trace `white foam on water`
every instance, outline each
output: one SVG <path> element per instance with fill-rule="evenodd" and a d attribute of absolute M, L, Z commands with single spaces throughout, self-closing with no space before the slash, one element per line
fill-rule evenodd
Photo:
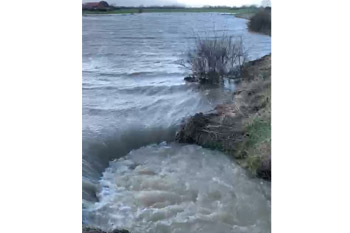
<path fill-rule="evenodd" d="M 244 170 L 232 161 L 225 155 L 219 152 L 205 149 L 199 146 L 162 143 L 158 145 L 150 145 L 130 152 L 127 156 L 111 162 L 100 181 L 101 189 L 98 195 L 99 201 L 87 209 L 86 217 L 88 224 L 107 230 L 118 228 L 128 229 L 133 233 L 147 232 L 152 233 L 181 233 L 198 232 L 207 233 L 224 232 L 249 233 L 263 233 L 270 232 L 270 183 L 248 177 Z"/>

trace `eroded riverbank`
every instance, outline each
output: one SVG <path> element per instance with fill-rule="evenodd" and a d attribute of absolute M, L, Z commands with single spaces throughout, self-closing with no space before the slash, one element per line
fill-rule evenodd
<path fill-rule="evenodd" d="M 236 88 L 234 95 L 234 99 L 232 103 L 219 105 L 215 108 L 215 111 L 208 114 L 198 113 L 187 119 L 185 124 L 181 127 L 176 136 L 176 141 L 183 143 L 187 143 L 200 145 L 204 147 L 219 150 L 234 157 L 239 164 L 248 169 L 251 173 L 267 180 L 271 180 L 271 127 L 270 123 L 271 117 L 271 54 L 260 59 L 248 63 L 243 70 L 242 81 Z"/>

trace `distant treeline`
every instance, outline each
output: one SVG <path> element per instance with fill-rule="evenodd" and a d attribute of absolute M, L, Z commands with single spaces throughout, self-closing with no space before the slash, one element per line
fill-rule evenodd
<path fill-rule="evenodd" d="M 263 7 L 259 7 L 255 5 L 244 6 L 240 7 L 216 6 L 191 7 L 180 6 L 178 5 L 156 6 L 121 6 L 109 5 L 108 7 L 104 8 L 105 7 L 93 9 L 83 9 L 83 14 L 90 14 L 88 13 L 97 14 L 109 14 L 138 13 L 167 12 L 211 12 L 232 13 L 256 13 L 259 9 L 263 9 Z"/>
<path fill-rule="evenodd" d="M 120 6 L 116 6 L 112 4 L 110 7 L 116 10 L 119 9 L 137 9 L 141 8 L 146 9 L 241 9 L 243 8 L 245 9 L 252 8 L 252 9 L 261 8 L 255 5 L 251 5 L 239 7 L 218 6 L 212 6 L 194 7 L 188 7 L 175 5 L 159 6 Z"/>

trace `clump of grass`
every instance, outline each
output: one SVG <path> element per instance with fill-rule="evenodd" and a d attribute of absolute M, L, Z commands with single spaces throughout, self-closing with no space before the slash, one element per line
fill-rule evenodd
<path fill-rule="evenodd" d="M 266 141 L 270 141 L 271 139 L 271 129 L 270 122 L 263 119 L 258 118 L 254 120 L 252 124 L 248 125 L 247 130 L 249 140 L 248 141 L 248 146 L 255 146 Z"/>

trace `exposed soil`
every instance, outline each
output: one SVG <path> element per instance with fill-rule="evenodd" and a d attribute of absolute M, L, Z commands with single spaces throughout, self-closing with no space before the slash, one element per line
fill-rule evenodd
<path fill-rule="evenodd" d="M 198 144 L 204 147 L 210 148 L 222 151 L 234 157 L 239 164 L 246 168 L 253 174 L 259 177 L 267 180 L 271 180 L 271 128 L 270 124 L 271 114 L 271 54 L 260 59 L 247 63 L 243 69 L 242 80 L 238 85 L 234 93 L 234 103 L 218 105 L 213 112 L 207 114 L 203 113 L 199 113 L 187 119 L 178 132 L 176 136 L 176 141 L 182 143 Z"/>

